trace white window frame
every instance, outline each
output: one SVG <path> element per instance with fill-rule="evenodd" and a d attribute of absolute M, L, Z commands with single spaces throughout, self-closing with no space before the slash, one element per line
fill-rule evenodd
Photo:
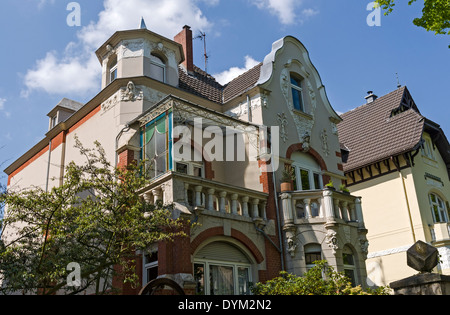
<path fill-rule="evenodd" d="M 185 161 L 181 161 L 179 162 L 175 161 L 175 167 L 174 169 L 176 172 L 177 168 L 177 164 L 182 164 L 187 166 L 187 172 L 189 172 L 185 175 L 194 176 L 194 168 L 200 168 L 202 173 L 202 174 L 201 178 L 205 178 L 205 168 L 203 163 L 201 162 L 195 162 L 191 161 L 189 162 Z"/>
<path fill-rule="evenodd" d="M 163 79 L 162 81 L 157 78 L 151 77 L 154 79 L 160 81 L 164 83 L 166 82 L 166 65 L 163 60 L 159 56 L 155 55 L 152 54 L 150 57 L 150 65 L 153 66 L 151 65 L 161 68 L 163 71 Z M 160 60 L 161 62 L 156 61 L 156 59 Z"/>
<path fill-rule="evenodd" d="M 423 137 L 423 141 L 421 149 L 422 155 L 432 160 L 436 160 L 435 159 L 433 151 L 433 144 L 431 139 L 427 137 Z"/>
<path fill-rule="evenodd" d="M 142 255 L 143 263 L 143 281 L 144 285 L 148 283 L 149 283 L 147 270 L 152 268 L 156 268 L 159 266 L 158 261 L 158 260 L 154 262 L 148 263 L 146 263 L 146 254 Z M 159 253 L 156 251 L 155 252 L 151 252 L 147 253 L 150 255 L 157 254 Z"/>
<path fill-rule="evenodd" d="M 234 295 L 239 295 L 239 283 L 238 268 L 244 268 L 248 270 L 249 280 L 248 279 L 249 285 L 253 282 L 252 271 L 252 265 L 250 264 L 229 262 L 203 259 L 195 259 L 193 265 L 198 264 L 203 264 L 204 268 L 204 291 L 205 295 L 211 295 L 210 269 L 211 265 L 215 266 L 232 267 L 233 269 L 233 287 Z"/>
<path fill-rule="evenodd" d="M 353 260 L 353 265 L 345 264 L 343 264 L 344 270 L 348 270 L 353 272 L 354 278 L 355 283 L 354 284 L 355 286 L 359 284 L 360 283 L 359 280 L 357 271 L 356 260 L 356 256 L 351 249 L 347 248 L 344 248 L 342 255 L 343 263 L 344 261 L 344 255 L 351 255 Z M 349 252 L 351 253 L 346 253 Z"/>
<path fill-rule="evenodd" d="M 446 202 L 438 195 L 432 192 L 433 193 L 429 193 L 428 198 L 429 196 L 430 209 L 432 213 L 433 221 L 436 223 L 445 223 L 450 221 L 448 215 L 448 211 Z M 438 212 L 439 218 L 436 218 L 435 212 L 434 210 L 434 206 L 438 206 Z M 432 202 L 432 195 L 436 198 L 436 202 Z M 442 207 L 439 203 L 439 199 L 441 201 Z"/>
<path fill-rule="evenodd" d="M 303 190 L 302 180 L 301 175 L 301 170 L 307 171 L 309 180 L 310 190 L 319 190 L 323 188 L 323 186 L 322 171 L 318 169 L 312 168 L 310 167 L 312 166 L 306 166 L 300 163 L 296 162 L 292 163 L 292 167 L 294 167 L 296 179 L 297 187 L 298 190 Z M 319 187 L 315 187 L 314 173 L 318 175 L 319 183 Z"/>

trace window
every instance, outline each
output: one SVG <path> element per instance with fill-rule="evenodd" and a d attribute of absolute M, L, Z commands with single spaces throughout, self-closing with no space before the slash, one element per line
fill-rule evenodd
<path fill-rule="evenodd" d="M 185 162 L 176 162 L 176 172 L 201 178 L 204 178 L 204 170 L 203 163 L 199 162 L 187 162 L 183 161 Z"/>
<path fill-rule="evenodd" d="M 57 119 L 58 115 L 57 114 L 51 118 L 51 128 L 54 128 L 57 124 Z"/>
<path fill-rule="evenodd" d="M 346 246 L 343 250 L 343 257 L 344 273 L 350 280 L 352 284 L 352 286 L 356 286 L 357 284 L 356 268 L 354 256 L 352 251 L 350 248 Z"/>
<path fill-rule="evenodd" d="M 251 266 L 246 256 L 236 247 L 224 242 L 215 242 L 206 246 L 197 253 L 194 265 L 194 277 L 196 285 L 196 293 L 206 295 L 251 295 L 250 287 L 252 282 Z"/>
<path fill-rule="evenodd" d="M 150 57 L 150 77 L 159 81 L 164 82 L 165 82 L 165 69 L 166 67 L 164 61 L 160 58 L 152 54 Z"/>
<path fill-rule="evenodd" d="M 440 197 L 433 193 L 429 195 L 429 199 L 433 217 L 434 222 L 436 223 L 440 223 L 449 222 L 449 218 L 450 216 L 448 206 Z"/>
<path fill-rule="evenodd" d="M 307 270 L 311 269 L 315 266 L 315 262 L 318 261 L 322 260 L 322 257 L 321 248 L 320 244 L 308 244 L 304 246 L 305 256 L 305 262 Z"/>
<path fill-rule="evenodd" d="M 144 279 L 144 283 L 148 283 L 153 280 L 157 279 L 158 275 L 158 252 L 153 252 L 155 253 L 150 253 L 145 255 L 144 258 L 144 274 L 143 272 Z"/>
<path fill-rule="evenodd" d="M 111 63 L 109 69 L 109 83 L 110 83 L 117 79 L 118 67 L 117 61 L 117 57 L 114 57 L 114 58 Z"/>
<path fill-rule="evenodd" d="M 293 103 L 294 109 L 301 111 L 304 111 L 304 106 L 302 93 L 301 80 L 291 76 L 291 86 Z"/>
<path fill-rule="evenodd" d="M 422 144 L 421 149 L 422 155 L 433 160 L 434 160 L 433 147 L 433 145 L 431 139 L 427 138 L 424 138 Z"/>
<path fill-rule="evenodd" d="M 158 177 L 172 169 L 172 126 L 171 128 L 172 120 L 172 112 L 170 111 L 161 115 L 146 125 L 141 131 L 141 137 L 142 149 L 141 158 L 147 160 L 146 165 L 146 174 L 150 179 Z"/>

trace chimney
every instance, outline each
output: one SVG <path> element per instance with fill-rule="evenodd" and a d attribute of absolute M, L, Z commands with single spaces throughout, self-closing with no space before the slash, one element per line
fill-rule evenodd
<path fill-rule="evenodd" d="M 191 28 L 189 26 L 185 25 L 182 31 L 174 37 L 174 41 L 182 45 L 185 57 L 185 61 L 182 64 L 186 69 L 189 72 L 194 72 L 193 55 L 193 37 Z"/>
<path fill-rule="evenodd" d="M 367 91 L 368 95 L 365 97 L 367 104 L 374 102 L 374 101 L 379 97 L 374 94 L 373 95 L 373 91 Z"/>

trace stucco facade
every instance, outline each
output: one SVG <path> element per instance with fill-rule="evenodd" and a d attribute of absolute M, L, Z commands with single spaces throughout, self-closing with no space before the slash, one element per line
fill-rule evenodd
<path fill-rule="evenodd" d="M 345 179 L 342 158 L 345 153 L 340 146 L 336 126 L 341 120 L 328 101 L 324 86 L 303 45 L 295 38 L 288 36 L 274 43 L 263 63 L 224 86 L 192 64 L 192 33 L 187 25 L 173 41 L 145 29 L 117 32 L 96 51 L 103 72 L 101 92 L 66 120 L 52 127 L 41 142 L 7 168 L 9 189 L 18 189 L 36 185 L 49 188 L 60 184 L 64 174 L 64 167 L 71 161 L 78 163 L 84 162 L 74 146 L 76 135 L 86 147 L 99 140 L 109 159 L 119 166 L 143 159 L 149 160 L 147 171 L 151 180 L 148 187 L 137 193 L 150 203 L 159 201 L 175 204 L 175 215 L 197 223 L 184 231 L 190 236 L 170 243 L 161 243 L 139 253 L 141 259 L 136 266 L 142 286 L 156 277 L 167 277 L 173 279 L 190 294 L 249 294 L 249 284 L 275 278 L 282 269 L 302 276 L 315 260 L 325 259 L 339 271 L 346 271 L 355 283 L 365 285 L 366 271 L 367 240 L 360 198 L 323 187 L 331 181 L 337 189 Z M 295 173 L 292 189 L 282 191 L 281 178 L 284 169 L 293 169 Z M 178 148 L 182 143 L 191 158 L 180 158 Z M 125 293 L 134 294 L 139 290 L 121 286 Z"/>
<path fill-rule="evenodd" d="M 367 128 L 374 142 L 378 144 L 379 155 L 371 161 L 362 162 L 356 167 L 348 167 L 344 165 L 349 189 L 352 193 L 362 197 L 364 204 L 363 212 L 368 232 L 367 236 L 370 245 L 367 263 L 368 281 L 369 285 L 385 285 L 408 277 L 418 273 L 407 265 L 406 251 L 415 243 L 420 240 L 435 246 L 441 255 L 440 262 L 435 271 L 446 275 L 450 273 L 449 256 L 450 247 L 449 210 L 448 201 L 450 196 L 449 149 L 448 141 L 439 126 L 420 115 L 417 107 L 404 86 L 395 91 L 342 116 L 345 123 L 339 130 L 343 135 L 342 140 L 346 145 L 350 143 L 350 157 L 352 153 L 352 146 L 356 147 L 357 143 L 364 146 L 363 140 L 356 141 L 346 134 L 347 128 L 353 128 L 353 132 L 361 132 L 352 125 L 357 122 L 361 125 L 378 124 L 377 128 Z M 394 136 L 401 139 L 402 147 L 395 144 L 389 131 L 390 126 L 383 126 L 370 111 L 389 117 L 386 124 L 400 123 Z M 401 151 L 382 154 L 393 148 Z M 411 104 L 399 110 L 406 103 Z M 371 143 L 364 145 L 370 149 Z M 356 166 L 355 158 L 351 163 Z M 358 151 L 356 155 L 363 156 Z M 407 117 L 414 117 L 410 121 Z"/>

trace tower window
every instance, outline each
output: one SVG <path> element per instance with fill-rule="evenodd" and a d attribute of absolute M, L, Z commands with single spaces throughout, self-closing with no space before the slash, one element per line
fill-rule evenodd
<path fill-rule="evenodd" d="M 152 54 L 150 57 L 150 77 L 159 81 L 164 82 L 165 82 L 165 75 L 166 66 L 163 60 L 157 56 L 156 56 Z"/>
<path fill-rule="evenodd" d="M 117 57 L 114 57 L 114 58 L 111 63 L 109 69 L 109 83 L 110 83 L 117 79 L 118 72 L 118 68 Z"/>

